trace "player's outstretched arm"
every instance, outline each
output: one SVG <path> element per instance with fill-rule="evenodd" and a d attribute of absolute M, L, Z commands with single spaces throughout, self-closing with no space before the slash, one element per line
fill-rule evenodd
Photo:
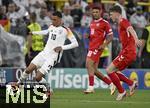
<path fill-rule="evenodd" d="M 99 45 L 99 50 L 104 50 L 107 45 L 113 40 L 113 33 L 112 33 L 108 35 L 104 43 L 100 46 Z"/>
<path fill-rule="evenodd" d="M 64 45 L 62 47 L 63 50 L 67 50 L 72 49 L 79 46 L 79 45 L 75 37 L 74 36 L 68 39 L 72 42 L 70 43 L 72 44 Z"/>
<path fill-rule="evenodd" d="M 63 50 L 68 50 L 79 46 L 79 45 L 75 37 L 71 31 L 72 30 L 68 29 L 68 39 L 70 40 L 71 44 L 61 46 Z"/>
<path fill-rule="evenodd" d="M 33 31 L 32 34 L 35 34 L 44 35 L 48 34 L 48 28 L 47 30 L 37 31 Z"/>

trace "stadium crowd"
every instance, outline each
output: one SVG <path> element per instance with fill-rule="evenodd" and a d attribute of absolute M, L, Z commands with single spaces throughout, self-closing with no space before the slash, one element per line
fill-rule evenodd
<path fill-rule="evenodd" d="M 115 4 L 102 4 L 100 0 L 95 0 L 91 3 L 89 3 L 85 0 L 68 0 L 68 2 L 65 2 L 63 6 L 59 11 L 61 11 L 63 15 L 63 25 L 70 28 L 74 34 L 76 38 L 79 43 L 79 47 L 68 51 L 64 51 L 64 53 L 60 63 L 55 67 L 68 67 L 81 68 L 85 67 L 86 56 L 88 49 L 88 39 L 87 35 L 90 31 L 89 30 L 90 23 L 92 20 L 91 12 L 90 11 L 92 6 L 98 6 L 102 7 L 103 11 L 102 15 L 104 19 L 109 21 L 113 30 L 114 35 L 112 45 L 107 47 L 104 51 L 101 57 L 101 61 L 99 65 L 100 68 L 105 68 L 110 62 L 112 60 L 117 56 L 121 48 L 119 41 L 117 24 L 112 22 L 109 16 L 109 10 L 113 5 L 117 5 L 121 7 L 122 11 L 122 16 L 130 21 L 134 28 L 139 38 L 143 39 L 143 47 L 136 50 L 138 54 L 137 59 L 129 68 L 150 68 L 150 26 L 149 28 L 150 20 L 150 14 L 147 7 L 138 5 L 137 2 L 141 1 L 148 2 L 147 0 L 128 0 L 128 4 L 125 4 L 125 0 L 117 0 Z M 47 36 L 42 36 L 30 34 L 33 31 L 45 30 L 50 26 L 52 13 L 57 10 L 56 6 L 52 1 L 48 0 L 0 0 L 0 42 L 0 67 L 26 67 L 29 63 L 42 49 L 47 40 Z M 23 40 L 23 44 L 21 43 L 21 39 Z M 69 43 L 69 39 L 65 43 Z M 18 61 L 23 60 L 23 63 Z M 16 46 L 16 41 L 18 43 Z M 21 54 L 17 52 L 22 52 Z M 16 39 L 18 36 L 18 40 Z M 5 30 L 6 32 L 2 31 Z M 10 40 L 17 40 L 13 41 Z"/>

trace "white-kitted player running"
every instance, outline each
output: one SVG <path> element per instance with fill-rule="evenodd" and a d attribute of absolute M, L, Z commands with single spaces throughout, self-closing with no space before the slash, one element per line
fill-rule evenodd
<path fill-rule="evenodd" d="M 42 51 L 32 60 L 30 64 L 25 70 L 21 76 L 17 83 L 18 84 L 22 83 L 28 76 L 31 72 L 32 73 L 36 68 L 37 70 L 36 78 L 35 78 L 37 82 L 42 83 L 46 83 L 46 80 L 43 78 L 46 73 L 48 73 L 51 68 L 59 61 L 64 50 L 72 49 L 73 48 L 78 47 L 78 43 L 75 37 L 69 28 L 62 26 L 62 14 L 58 11 L 57 11 L 53 13 L 52 18 L 52 24 L 47 30 L 39 31 L 32 32 L 32 34 L 42 34 L 44 35 L 49 34 L 49 37 L 45 47 L 43 51 Z M 64 45 L 65 41 L 67 38 L 69 39 L 71 43 L 67 45 Z"/>

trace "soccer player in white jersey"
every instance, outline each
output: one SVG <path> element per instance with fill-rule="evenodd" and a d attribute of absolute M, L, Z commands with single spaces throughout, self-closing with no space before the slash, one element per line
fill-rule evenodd
<path fill-rule="evenodd" d="M 25 70 L 18 81 L 16 85 L 18 85 L 24 81 L 28 76 L 31 73 L 36 69 L 37 69 L 37 73 L 35 78 L 37 82 L 42 83 L 46 83 L 46 80 L 44 79 L 44 75 L 49 72 L 50 69 L 59 61 L 64 50 L 72 49 L 73 48 L 78 47 L 78 43 L 76 39 L 70 29 L 63 26 L 62 25 L 62 14 L 59 12 L 57 11 L 53 13 L 52 20 L 52 24 L 47 30 L 39 31 L 32 32 L 32 34 L 42 34 L 44 35 L 49 34 L 49 37 L 45 47 L 43 51 L 42 51 L 33 59 L 29 65 Z M 69 39 L 71 43 L 67 45 L 64 45 L 65 41 L 67 38 Z"/>

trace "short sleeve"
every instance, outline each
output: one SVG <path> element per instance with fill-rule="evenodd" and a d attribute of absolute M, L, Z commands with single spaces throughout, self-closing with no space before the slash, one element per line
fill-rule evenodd
<path fill-rule="evenodd" d="M 127 20 L 125 19 L 121 21 L 120 25 L 124 28 L 126 29 L 131 26 L 131 23 Z"/>
<path fill-rule="evenodd" d="M 106 23 L 106 34 L 109 35 L 113 33 L 112 30 L 112 29 L 109 23 Z"/>

